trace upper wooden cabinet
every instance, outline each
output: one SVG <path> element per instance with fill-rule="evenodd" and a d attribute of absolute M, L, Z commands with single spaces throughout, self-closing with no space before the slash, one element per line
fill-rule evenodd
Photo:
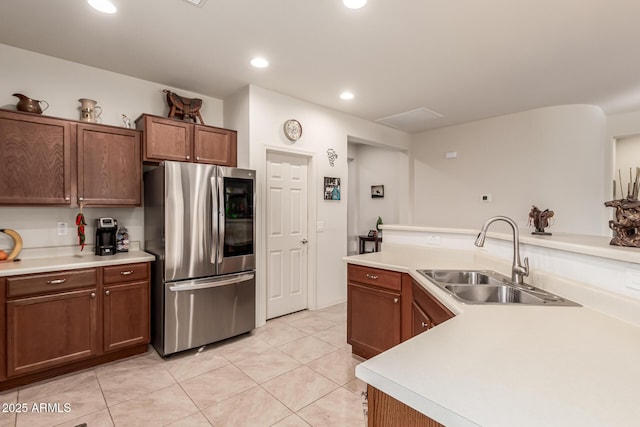
<path fill-rule="evenodd" d="M 97 124 L 88 124 L 27 113 L 0 110 L 0 199 L 0 204 L 27 205 L 64 205 L 75 206 L 82 201 L 85 206 L 139 206 L 141 202 L 142 170 L 141 133 L 135 130 Z"/>
<path fill-rule="evenodd" d="M 232 130 L 195 124 L 183 121 L 145 114 L 136 119 L 136 128 L 143 131 L 143 160 L 151 162 L 158 162 L 166 160 L 214 164 L 233 167 L 237 166 L 237 132 Z"/>
<path fill-rule="evenodd" d="M 201 163 L 208 163 L 233 167 L 237 166 L 237 132 L 230 130 L 199 125 L 194 125 L 194 153 L 195 161 Z"/>
<path fill-rule="evenodd" d="M 44 117 L 37 115 L 0 110 L 0 182 L 0 204 L 39 205 L 47 204 L 70 205 L 72 200 L 71 189 L 72 151 L 75 140 L 75 124 L 69 121 Z"/>
<path fill-rule="evenodd" d="M 135 130 L 97 125 L 91 125 L 79 124 L 77 133 L 78 149 L 78 200 L 83 201 L 85 205 L 141 205 L 141 198 L 142 173 L 141 166 L 141 139 L 140 132 Z"/>

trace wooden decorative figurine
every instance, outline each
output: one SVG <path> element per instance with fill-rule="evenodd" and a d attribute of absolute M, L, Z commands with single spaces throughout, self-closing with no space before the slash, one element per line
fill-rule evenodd
<path fill-rule="evenodd" d="M 193 98 L 187 98 L 179 95 L 169 90 L 166 89 L 162 91 L 166 94 L 167 102 L 170 108 L 170 111 L 168 115 L 169 118 L 173 118 L 176 116 L 183 120 L 192 119 L 196 123 L 198 118 L 201 124 L 204 124 L 200 111 L 203 103 L 203 99 Z"/>
<path fill-rule="evenodd" d="M 605 206 L 616 208 L 615 216 L 615 220 L 609 220 L 609 227 L 616 233 L 610 242 L 611 245 L 631 247 L 640 247 L 640 201 L 633 198 L 622 199 L 605 202 Z"/>
<path fill-rule="evenodd" d="M 529 214 L 529 226 L 534 225 L 535 231 L 531 234 L 538 235 L 549 235 L 553 234 L 549 232 L 545 232 L 545 228 L 549 227 L 549 218 L 552 218 L 554 216 L 554 212 L 548 209 L 542 211 L 535 206 L 533 206 Z"/>

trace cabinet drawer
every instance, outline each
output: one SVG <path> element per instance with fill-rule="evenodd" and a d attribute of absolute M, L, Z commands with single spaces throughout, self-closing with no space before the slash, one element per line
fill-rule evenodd
<path fill-rule="evenodd" d="M 61 291 L 87 287 L 96 286 L 97 280 L 96 268 L 87 269 L 64 271 L 48 273 L 9 277 L 7 279 L 7 297 L 9 298 L 47 293 L 55 293 Z"/>
<path fill-rule="evenodd" d="M 412 279 L 412 294 L 415 304 L 426 314 L 433 324 L 435 326 L 455 316 L 454 314 L 435 298 L 414 281 Z"/>
<path fill-rule="evenodd" d="M 348 282 L 357 282 L 383 288 L 399 291 L 401 290 L 401 273 L 393 271 L 386 270 L 356 265 L 348 264 Z"/>
<path fill-rule="evenodd" d="M 146 280 L 148 277 L 148 263 L 140 263 L 138 264 L 128 264 L 106 267 L 103 268 L 103 280 L 104 284 L 122 283 L 123 282 Z"/>

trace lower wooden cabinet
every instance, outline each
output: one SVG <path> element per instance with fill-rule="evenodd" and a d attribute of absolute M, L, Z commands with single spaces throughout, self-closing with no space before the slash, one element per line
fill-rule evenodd
<path fill-rule="evenodd" d="M 409 426 L 414 427 L 446 427 L 441 424 L 370 385 L 367 386 L 368 414 L 368 418 L 367 427 Z"/>
<path fill-rule="evenodd" d="M 453 317 L 453 313 L 415 281 L 411 279 L 412 297 L 412 337 L 430 329 Z"/>
<path fill-rule="evenodd" d="M 400 293 L 371 287 L 354 283 L 348 283 L 348 311 L 347 316 L 348 320 L 347 329 L 348 343 L 352 345 L 353 353 L 365 358 L 374 356 L 400 343 L 401 339 L 401 314 Z"/>
<path fill-rule="evenodd" d="M 97 355 L 97 307 L 96 289 L 88 289 L 35 297 L 21 298 L 7 302 L 7 378 L 53 367 Z"/>
<path fill-rule="evenodd" d="M 427 315 L 420 307 L 415 301 L 412 301 L 411 308 L 412 335 L 413 336 L 417 335 L 428 330 L 433 327 L 433 324 Z"/>
<path fill-rule="evenodd" d="M 105 287 L 104 298 L 103 332 L 105 353 L 138 344 L 144 344 L 149 342 L 149 321 L 150 317 L 149 304 L 149 282 L 147 281 Z"/>
<path fill-rule="evenodd" d="M 118 266 L 64 271 L 0 278 L 0 349 L 0 390 L 9 388 L 145 351 L 149 342 L 150 328 L 149 262 Z"/>
<path fill-rule="evenodd" d="M 381 269 L 348 264 L 347 325 L 347 342 L 352 345 L 352 353 L 366 359 L 378 354 L 453 317 L 455 315 L 407 274 Z"/>

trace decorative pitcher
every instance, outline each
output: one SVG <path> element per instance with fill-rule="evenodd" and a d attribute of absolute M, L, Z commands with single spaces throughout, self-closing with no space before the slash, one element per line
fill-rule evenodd
<path fill-rule="evenodd" d="M 28 97 L 22 94 L 17 93 L 12 95 L 19 98 L 19 101 L 16 106 L 17 110 L 20 111 L 32 113 L 41 114 L 50 106 L 46 101 L 42 100 L 35 100 Z M 42 103 L 47 104 L 42 108 Z"/>
<path fill-rule="evenodd" d="M 80 111 L 81 109 L 81 115 L 80 120 L 85 122 L 96 123 L 101 122 L 100 116 L 102 112 L 101 107 L 96 105 L 97 101 L 90 99 L 82 98 L 78 100 L 81 104 Z"/>

